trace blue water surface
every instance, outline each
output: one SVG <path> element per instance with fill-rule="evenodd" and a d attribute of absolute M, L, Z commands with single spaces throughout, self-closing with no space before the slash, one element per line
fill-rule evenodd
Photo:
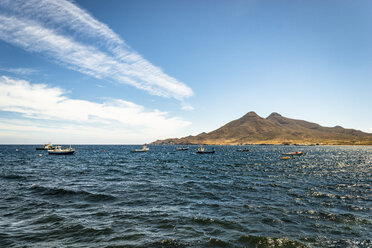
<path fill-rule="evenodd" d="M 75 145 L 75 155 L 67 156 L 48 155 L 47 151 L 35 151 L 36 146 L 16 145 L 2 146 L 0 150 L 0 247 L 372 247 L 372 218 L 372 147 L 354 146 L 246 146 L 250 152 L 239 152 L 237 146 L 215 146 L 216 154 L 196 154 L 196 145 L 185 151 L 176 151 L 176 146 L 149 146 L 150 151 L 143 153 L 132 153 L 139 146 L 101 145 Z M 303 151 L 305 155 L 281 161 L 283 152 Z"/>

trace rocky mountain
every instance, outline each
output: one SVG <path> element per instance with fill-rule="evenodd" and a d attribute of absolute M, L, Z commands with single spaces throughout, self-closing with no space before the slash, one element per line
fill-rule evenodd
<path fill-rule="evenodd" d="M 284 117 L 277 113 L 270 114 L 266 119 L 259 116 L 254 112 L 250 112 L 239 119 L 232 121 L 221 127 L 209 133 L 204 133 L 194 136 L 189 136 L 182 138 L 174 138 L 163 140 L 154 141 L 153 144 L 202 144 L 225 145 L 260 144 L 293 144 L 310 145 L 314 144 L 335 145 L 372 145 L 372 134 L 352 129 L 346 129 L 339 126 L 333 127 L 324 127 L 317 124 L 301 120 L 292 119 Z"/>

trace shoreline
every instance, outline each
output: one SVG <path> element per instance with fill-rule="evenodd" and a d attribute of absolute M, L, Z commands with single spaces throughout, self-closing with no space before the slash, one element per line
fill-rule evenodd
<path fill-rule="evenodd" d="M 272 144 L 268 143 L 246 144 L 232 144 L 202 143 L 195 144 L 193 143 L 184 143 L 180 144 L 164 143 L 156 144 L 158 143 L 146 143 L 147 145 L 162 146 L 167 146 L 165 145 L 174 146 L 201 146 L 199 145 L 208 146 L 372 146 L 372 144 L 321 144 L 317 145 L 311 144 Z M 71 144 L 57 143 L 62 146 L 71 145 L 86 146 L 84 145 L 91 146 L 139 146 L 143 145 L 143 143 L 133 144 L 95 144 L 97 143 L 91 144 Z M 0 146 L 40 146 L 40 144 L 24 144 L 18 143 L 20 144 L 0 144 Z"/>

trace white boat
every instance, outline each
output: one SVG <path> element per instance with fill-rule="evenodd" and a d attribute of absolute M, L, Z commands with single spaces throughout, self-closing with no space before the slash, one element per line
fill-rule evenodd
<path fill-rule="evenodd" d="M 145 152 L 149 151 L 149 148 L 145 145 L 143 145 L 141 149 L 135 149 L 131 151 L 133 152 Z"/>
<path fill-rule="evenodd" d="M 213 147 L 212 149 L 208 151 L 209 150 L 205 150 L 205 148 L 201 146 L 200 146 L 197 151 L 197 153 L 202 154 L 211 153 L 215 153 L 215 151 Z"/>
<path fill-rule="evenodd" d="M 189 149 L 189 147 L 179 147 L 175 149 L 178 151 L 185 151 Z"/>
<path fill-rule="evenodd" d="M 62 149 L 62 147 L 60 146 L 56 146 L 54 149 L 48 150 L 48 153 L 51 155 L 72 155 L 75 151 L 75 149 L 70 147 L 71 148 Z"/>

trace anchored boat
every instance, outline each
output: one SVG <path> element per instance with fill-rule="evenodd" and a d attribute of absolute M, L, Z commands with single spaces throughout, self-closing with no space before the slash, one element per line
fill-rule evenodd
<path fill-rule="evenodd" d="M 55 148 L 51 143 L 47 143 L 49 144 L 45 144 L 41 147 L 37 147 L 36 150 L 51 150 Z"/>
<path fill-rule="evenodd" d="M 184 151 L 190 149 L 187 147 L 179 147 L 175 149 L 178 151 Z"/>
<path fill-rule="evenodd" d="M 133 152 L 145 152 L 149 151 L 149 148 L 145 145 L 143 145 L 141 149 L 135 149 L 131 151 Z"/>
<path fill-rule="evenodd" d="M 205 150 L 205 148 L 200 146 L 197 151 L 197 153 L 202 154 L 211 153 L 215 153 L 215 150 L 213 148 L 210 150 Z"/>
<path fill-rule="evenodd" d="M 54 149 L 48 150 L 48 153 L 51 155 L 72 155 L 75 151 L 75 149 L 70 147 L 71 148 L 62 149 L 62 147 L 60 146 L 56 146 Z"/>
<path fill-rule="evenodd" d="M 292 156 L 300 156 L 304 154 L 303 152 L 294 152 L 290 153 L 282 153 L 282 155 L 286 155 L 289 156 L 287 155 Z"/>

